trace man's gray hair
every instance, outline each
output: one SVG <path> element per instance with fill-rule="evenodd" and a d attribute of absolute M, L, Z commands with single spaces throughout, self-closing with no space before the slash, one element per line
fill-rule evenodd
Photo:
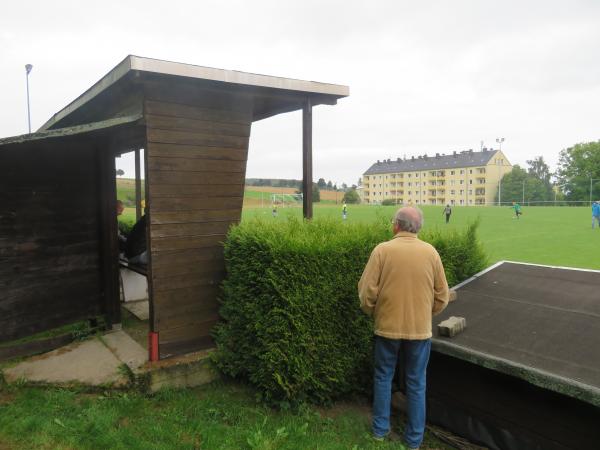
<path fill-rule="evenodd" d="M 404 207 L 399 209 L 396 213 L 394 218 L 394 222 L 398 227 L 402 231 L 410 232 L 415 234 L 419 232 L 423 225 L 423 214 L 421 210 L 417 208 L 411 207 Z"/>

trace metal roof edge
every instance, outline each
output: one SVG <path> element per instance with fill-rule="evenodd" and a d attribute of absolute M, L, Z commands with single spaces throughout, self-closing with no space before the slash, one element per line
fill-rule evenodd
<path fill-rule="evenodd" d="M 142 113 L 133 115 L 109 119 L 102 121 L 95 122 L 69 127 L 40 131 L 33 133 L 14 136 L 0 139 L 0 146 L 4 145 L 29 142 L 43 139 L 69 136 L 96 131 L 117 126 L 136 122 L 143 119 Z"/>
<path fill-rule="evenodd" d="M 48 130 L 52 126 L 73 112 L 92 99 L 127 74 L 131 69 L 131 62 L 132 56 L 128 55 L 118 64 L 103 77 L 83 93 L 65 107 L 55 114 L 37 130 L 42 131 Z"/>
<path fill-rule="evenodd" d="M 221 69 L 156 59 L 131 55 L 131 70 L 194 78 L 236 84 L 303 92 L 314 94 L 329 95 L 337 97 L 349 97 L 349 86 L 281 77 L 258 74 L 234 70 Z"/>
<path fill-rule="evenodd" d="M 469 362 L 473 363 L 482 367 L 519 378 L 539 387 L 546 389 L 571 397 L 575 398 L 598 407 L 600 407 L 600 389 L 596 387 L 538 369 L 484 353 L 466 348 L 439 338 L 432 338 L 432 350 Z"/>

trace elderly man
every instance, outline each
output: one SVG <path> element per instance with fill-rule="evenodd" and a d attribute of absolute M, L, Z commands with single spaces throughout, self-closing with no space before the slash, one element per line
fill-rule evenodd
<path fill-rule="evenodd" d="M 449 290 L 440 256 L 433 246 L 418 239 L 417 234 L 422 227 L 423 219 L 421 210 L 411 207 L 405 207 L 398 210 L 393 221 L 394 238 L 389 241 L 379 244 L 372 252 L 358 285 L 361 309 L 375 319 L 375 351 L 373 417 L 372 429 L 375 439 L 382 440 L 390 431 L 390 412 L 392 381 L 400 353 L 404 356 L 400 366 L 405 375 L 408 416 L 404 439 L 411 450 L 419 448 L 423 438 L 425 426 L 425 406 L 426 372 L 430 352 L 432 331 L 431 327 L 432 315 L 439 313 L 446 307 L 449 300 Z"/>

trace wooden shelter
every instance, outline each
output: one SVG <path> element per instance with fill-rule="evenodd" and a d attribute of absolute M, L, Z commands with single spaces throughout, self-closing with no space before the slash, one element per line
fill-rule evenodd
<path fill-rule="evenodd" d="M 312 218 L 312 107 L 321 104 L 332 105 L 350 93 L 346 86 L 281 78 L 129 56 L 93 86 L 46 122 L 37 133 L 0 140 L 0 340 L 15 339 L 97 313 L 105 313 L 110 323 L 120 323 L 115 205 L 115 156 L 135 150 L 139 165 L 139 149 L 144 149 L 149 291 L 151 333 L 157 338 L 160 358 L 210 346 L 210 330 L 218 319 L 217 291 L 224 274 L 222 243 L 231 224 L 240 221 L 251 123 L 284 112 L 303 110 L 303 153 L 304 217 Z M 136 173 L 139 197 L 141 177 Z"/>

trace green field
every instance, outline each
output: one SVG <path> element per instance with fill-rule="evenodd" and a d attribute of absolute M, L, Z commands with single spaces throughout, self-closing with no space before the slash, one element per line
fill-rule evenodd
<path fill-rule="evenodd" d="M 523 216 L 518 220 L 513 219 L 512 209 L 508 207 L 454 207 L 450 225 L 445 225 L 441 207 L 424 206 L 425 222 L 424 229 L 435 227 L 463 227 L 470 221 L 480 219 L 479 235 L 488 254 L 490 263 L 505 260 L 574 267 L 600 269 L 600 229 L 591 230 L 591 211 L 589 207 L 525 207 Z M 275 220 L 284 220 L 289 214 L 300 218 L 302 213 L 301 205 L 294 207 L 278 208 L 278 218 L 272 218 L 268 193 L 255 192 L 250 189 L 245 191 L 245 206 L 243 212 L 243 219 L 259 216 Z M 349 213 L 347 222 L 376 220 L 380 216 L 391 219 L 396 208 L 392 206 L 349 205 Z M 120 178 L 117 182 L 117 194 L 126 204 L 125 212 L 120 219 L 131 223 L 135 223 L 135 212 L 134 203 L 135 197 L 134 180 Z M 314 211 L 315 217 L 332 217 L 341 219 L 341 206 L 329 201 L 315 204 Z"/>
<path fill-rule="evenodd" d="M 464 227 L 469 221 L 480 220 L 479 236 L 488 254 L 490 263 L 506 260 L 552 265 L 596 269 L 600 269 L 600 229 L 591 230 L 591 210 L 587 207 L 525 207 L 519 220 L 513 218 L 512 208 L 506 207 L 454 207 L 450 225 L 445 225 L 441 207 L 424 206 L 425 223 L 424 229 L 435 227 L 447 228 Z M 380 216 L 391 220 L 397 207 L 387 206 L 349 205 L 348 223 L 355 221 L 371 221 Z M 243 220 L 256 216 L 268 218 L 272 220 L 283 220 L 289 215 L 300 217 L 303 209 L 297 207 L 280 209 L 277 218 L 273 218 L 269 208 L 248 208 L 243 210 Z M 315 204 L 314 217 L 332 217 L 341 219 L 341 205 L 321 205 Z"/>

